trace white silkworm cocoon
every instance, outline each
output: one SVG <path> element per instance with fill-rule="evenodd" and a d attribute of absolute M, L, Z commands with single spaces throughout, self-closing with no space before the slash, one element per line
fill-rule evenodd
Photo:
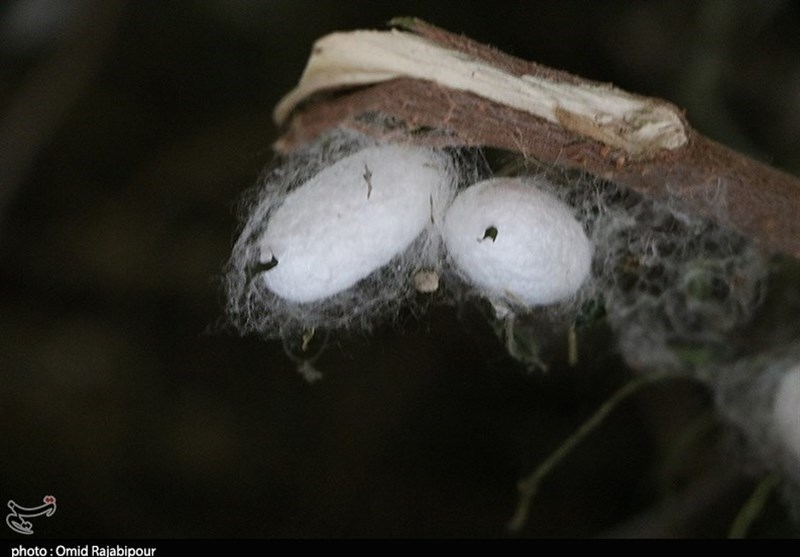
<path fill-rule="evenodd" d="M 449 256 L 465 277 L 491 297 L 529 306 L 545 305 L 565 300 L 575 294 L 589 274 L 592 256 L 592 247 L 581 225 L 568 206 L 552 194 L 540 188 L 543 178 L 497 178 L 480 182 L 459 193 L 446 214 L 443 234 Z"/>
<path fill-rule="evenodd" d="M 291 192 L 271 216 L 263 234 L 259 240 L 260 264 L 270 268 L 261 273 L 265 284 L 276 295 L 292 302 L 305 303 L 323 299 L 348 289 L 403 251 L 442 214 L 452 195 L 454 180 L 450 164 L 444 157 L 429 149 L 395 145 L 385 145 L 363 149 L 334 163 Z"/>
<path fill-rule="evenodd" d="M 773 422 L 781 442 L 787 450 L 800 463 L 800 364 L 796 366 L 787 372 L 781 380 L 773 405 Z"/>

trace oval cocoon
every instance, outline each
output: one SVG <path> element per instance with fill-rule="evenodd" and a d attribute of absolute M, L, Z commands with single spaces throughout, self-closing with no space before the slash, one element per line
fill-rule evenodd
<path fill-rule="evenodd" d="M 800 365 L 796 365 L 785 374 L 780 383 L 773 406 L 773 421 L 781 442 L 797 461 L 800 461 Z"/>
<path fill-rule="evenodd" d="M 446 159 L 429 149 L 392 145 L 367 148 L 346 157 L 326 168 L 302 185 L 291 191 L 272 215 L 259 242 L 261 264 L 272 262 L 273 266 L 262 275 L 267 287 L 281 298 L 296 302 L 311 302 L 326 298 L 351 287 L 406 249 L 432 221 L 435 210 L 443 211 L 443 205 L 451 194 L 453 181 L 451 167 Z"/>
<path fill-rule="evenodd" d="M 590 272 L 592 253 L 591 245 L 582 227 L 568 206 L 552 194 L 539 188 L 542 178 L 497 178 L 480 182 L 459 193 L 446 214 L 444 226 L 444 238 L 449 256 L 463 275 L 476 286 L 486 291 L 489 296 L 504 298 L 510 302 L 530 306 L 551 304 L 568 298 L 577 291 Z"/>

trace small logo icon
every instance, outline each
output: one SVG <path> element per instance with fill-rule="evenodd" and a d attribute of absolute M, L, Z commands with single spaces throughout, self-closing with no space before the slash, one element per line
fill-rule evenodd
<path fill-rule="evenodd" d="M 7 505 L 11 511 L 6 517 L 6 524 L 15 532 L 26 535 L 33 534 L 33 524 L 26 519 L 44 516 L 50 517 L 56 512 L 56 499 L 53 495 L 48 495 L 43 498 L 44 504 L 34 507 L 24 507 L 19 505 L 12 500 L 9 500 Z"/>

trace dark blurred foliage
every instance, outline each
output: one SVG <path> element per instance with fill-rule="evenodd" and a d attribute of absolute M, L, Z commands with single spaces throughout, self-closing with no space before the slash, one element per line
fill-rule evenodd
<path fill-rule="evenodd" d="M 0 4 L 0 462 L 0 501 L 34 505 L 47 493 L 58 497 L 58 513 L 34 523 L 38 536 L 488 536 L 502 536 L 516 500 L 515 485 L 631 374 L 614 353 L 612 338 L 602 332 L 582 341 L 580 366 L 566 367 L 563 342 L 550 349 L 554 363 L 549 373 L 530 373 L 513 361 L 472 308 L 438 307 L 421 316 L 404 315 L 372 334 L 335 337 L 317 364 L 327 375 L 317 385 L 306 385 L 279 343 L 237 336 L 216 326 L 224 309 L 219 277 L 236 232 L 236 200 L 272 158 L 270 146 L 277 136 L 270 109 L 298 79 L 314 39 L 330 31 L 381 27 L 394 15 L 414 15 L 522 57 L 678 103 L 701 132 L 793 172 L 800 170 L 800 9 L 796 3 L 727 1 L 509 2 L 384 2 L 269 0 L 142 1 L 16 0 Z M 678 535 L 721 537 L 754 485 L 708 441 L 709 394 L 692 383 L 676 381 L 650 387 L 622 406 L 546 481 L 533 509 L 526 536 Z M 751 533 L 762 536 L 788 535 L 786 511 L 775 497 Z"/>

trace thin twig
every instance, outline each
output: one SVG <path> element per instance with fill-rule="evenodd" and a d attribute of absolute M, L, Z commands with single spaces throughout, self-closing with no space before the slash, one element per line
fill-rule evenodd
<path fill-rule="evenodd" d="M 761 515 L 770 496 L 778 484 L 780 479 L 778 475 L 773 473 L 766 476 L 758 484 L 750 497 L 740 510 L 731 526 L 728 536 L 729 539 L 742 539 L 746 537 L 750 528 L 757 518 Z"/>
<path fill-rule="evenodd" d="M 519 481 L 518 486 L 519 496 L 517 508 L 512 518 L 508 524 L 508 529 L 512 532 L 519 532 L 527 522 L 531 504 L 538 491 L 541 481 L 592 432 L 603 423 L 605 419 L 619 404 L 645 386 L 669 377 L 675 376 L 666 372 L 657 372 L 640 375 L 628 382 L 608 398 L 592 416 L 586 421 L 554 451 L 527 477 Z"/>

